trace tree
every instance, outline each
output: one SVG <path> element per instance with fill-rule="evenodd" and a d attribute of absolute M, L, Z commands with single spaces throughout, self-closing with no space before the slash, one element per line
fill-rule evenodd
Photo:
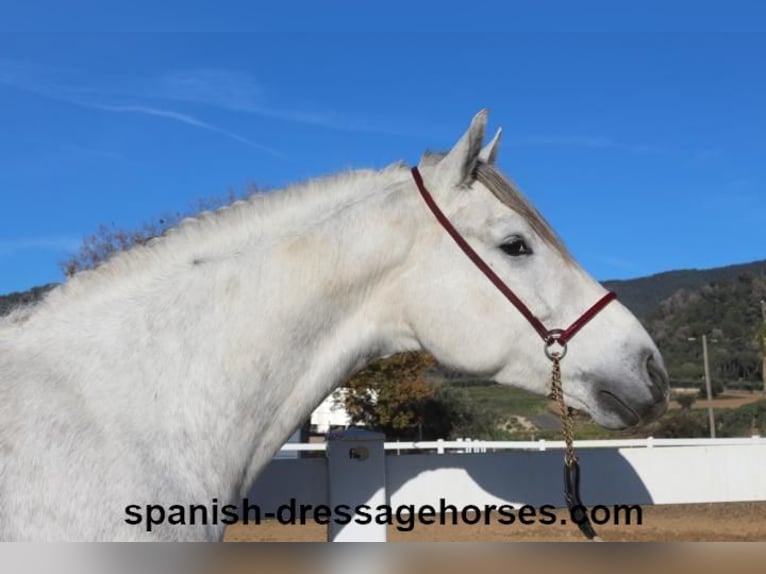
<path fill-rule="evenodd" d="M 383 432 L 390 438 L 406 438 L 413 439 L 419 437 L 418 426 L 423 424 L 423 416 L 427 402 L 433 396 L 435 387 L 425 379 L 426 371 L 435 366 L 435 360 L 429 355 L 422 353 L 403 353 L 373 362 L 351 378 L 347 384 L 344 404 L 353 424 L 359 424 Z"/>
<path fill-rule="evenodd" d="M 61 262 L 60 267 L 64 274 L 69 277 L 82 270 L 94 268 L 117 252 L 125 251 L 137 245 L 144 244 L 151 239 L 158 236 L 165 230 L 172 225 L 171 221 L 176 221 L 177 217 L 171 218 L 160 218 L 153 223 L 147 223 L 136 229 L 132 230 L 118 229 L 114 224 L 108 225 L 100 224 L 96 232 L 85 237 L 82 241 L 78 253 Z"/>
<path fill-rule="evenodd" d="M 429 374 L 444 372 L 430 355 L 422 353 L 405 353 L 374 362 L 351 379 L 347 386 L 347 393 L 342 401 L 354 424 L 359 424 L 382 432 L 390 439 L 415 440 L 451 439 L 465 437 L 480 439 L 502 439 L 496 416 L 478 408 L 467 391 L 458 385 L 429 378 Z"/>

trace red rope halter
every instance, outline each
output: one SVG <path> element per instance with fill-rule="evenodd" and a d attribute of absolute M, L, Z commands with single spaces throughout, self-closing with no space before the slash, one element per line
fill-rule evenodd
<path fill-rule="evenodd" d="M 502 280 L 476 252 L 454 227 L 437 205 L 425 185 L 417 167 L 411 169 L 413 177 L 422 197 L 438 221 L 467 256 L 516 308 L 529 322 L 546 344 L 546 349 L 556 342 L 565 348 L 568 341 L 617 296 L 614 292 L 608 292 L 588 309 L 566 329 L 548 329 L 507 285 Z"/>

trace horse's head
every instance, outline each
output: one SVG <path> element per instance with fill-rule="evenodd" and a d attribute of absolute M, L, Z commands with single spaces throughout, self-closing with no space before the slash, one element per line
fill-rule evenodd
<path fill-rule="evenodd" d="M 442 211 L 483 260 L 548 328 L 567 327 L 607 291 L 579 267 L 538 212 L 494 166 L 501 132 L 482 150 L 486 112 L 479 112 L 466 133 L 446 155 L 425 155 L 419 166 L 425 185 Z M 466 256 L 432 214 L 424 202 L 420 204 L 418 241 L 413 249 L 413 265 L 405 277 L 407 319 L 418 341 L 442 363 L 461 371 L 544 394 L 549 391 L 551 365 L 544 352 L 544 343 L 528 321 Z M 667 377 L 660 354 L 640 322 L 616 300 L 600 311 L 568 344 L 568 352 L 562 363 L 564 394 L 568 405 L 587 411 L 601 426 L 621 428 L 653 420 L 664 412 L 668 398 Z"/>

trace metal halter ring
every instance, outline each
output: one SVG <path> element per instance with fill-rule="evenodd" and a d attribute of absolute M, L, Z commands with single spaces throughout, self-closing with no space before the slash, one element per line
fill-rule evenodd
<path fill-rule="evenodd" d="M 547 357 L 552 361 L 555 359 L 563 359 L 567 352 L 567 347 L 566 343 L 559 343 L 559 339 L 564 333 L 564 329 L 553 329 L 548 332 L 548 336 L 544 344 L 544 350 Z M 554 343 L 558 343 L 561 348 L 561 351 L 552 351 L 551 348 Z"/>

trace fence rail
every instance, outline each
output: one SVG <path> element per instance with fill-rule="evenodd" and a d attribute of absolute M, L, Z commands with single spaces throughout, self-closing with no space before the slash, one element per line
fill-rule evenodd
<path fill-rule="evenodd" d="M 447 441 L 441 439 L 433 441 L 384 441 L 384 451 L 434 451 L 438 453 L 461 451 L 483 452 L 500 451 L 542 451 L 563 449 L 565 445 L 564 441 L 551 441 L 542 439 L 534 441 L 494 441 L 463 439 Z M 655 438 L 651 437 L 635 439 L 579 440 L 575 443 L 576 449 L 680 447 L 723 446 L 748 445 L 766 445 L 766 437 L 754 436 L 742 438 Z M 281 448 L 281 452 L 325 452 L 328 443 L 287 443 Z"/>

